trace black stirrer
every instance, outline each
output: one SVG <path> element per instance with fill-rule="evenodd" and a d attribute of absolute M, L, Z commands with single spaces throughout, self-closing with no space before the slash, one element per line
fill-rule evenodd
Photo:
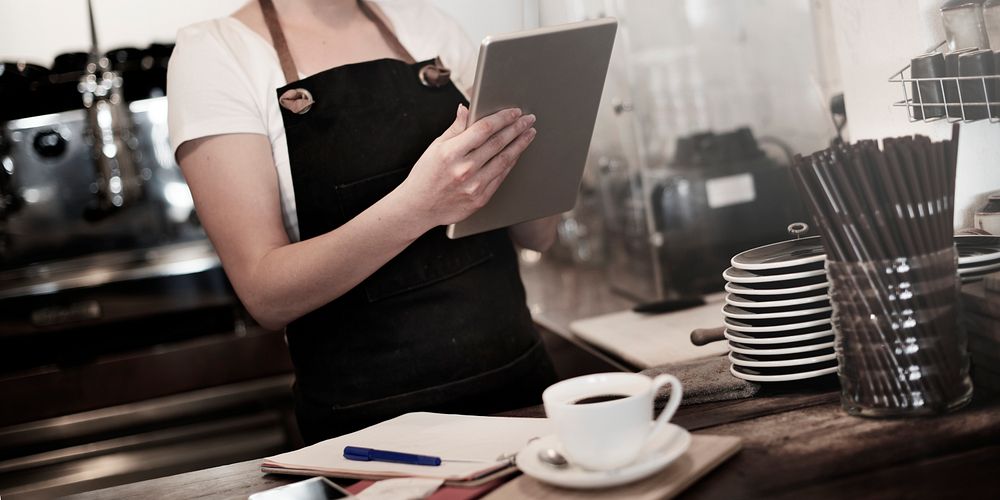
<path fill-rule="evenodd" d="M 845 201 L 861 222 L 864 233 L 868 235 L 867 245 L 879 260 L 886 260 L 898 254 L 891 232 L 887 226 L 878 201 L 874 198 L 862 152 L 863 143 L 847 148 L 839 148 L 842 154 L 843 162 L 836 163 L 834 180 L 842 186 L 840 192 L 845 194 Z M 862 328 L 867 334 L 872 345 L 889 344 L 889 337 L 880 326 L 876 326 L 877 331 L 872 332 L 867 328 Z M 886 365 L 892 365 L 898 370 L 900 368 L 899 359 L 882 350 L 876 350 L 875 356 L 881 355 Z M 886 277 L 876 272 L 866 273 L 868 281 L 877 281 L 881 290 L 886 288 Z M 890 309 L 897 315 L 896 304 L 878 302 L 883 311 Z M 890 376 L 891 381 L 899 387 L 899 380 Z M 892 335 L 899 341 L 898 335 Z M 867 308 L 871 310 L 870 304 Z"/>
<path fill-rule="evenodd" d="M 926 227 L 919 222 L 917 207 L 915 206 L 913 194 L 904 178 L 903 169 L 908 159 L 904 149 L 897 140 L 887 139 L 884 142 L 884 147 L 887 158 L 888 169 L 886 170 L 889 175 L 886 185 L 894 189 L 903 208 L 904 217 L 900 221 L 908 230 L 913 238 L 914 247 L 909 248 L 913 255 L 921 255 L 930 253 L 929 234 Z"/>
<path fill-rule="evenodd" d="M 829 259 L 838 262 L 847 262 L 846 253 L 840 238 L 835 235 L 830 215 L 826 209 L 830 206 L 820 201 L 820 194 L 821 190 L 811 171 L 807 169 L 801 156 L 797 156 L 795 160 L 794 177 L 812 210 L 814 220 L 824 235 L 823 240 Z M 849 309 L 847 319 L 863 317 L 856 309 L 857 305 L 850 301 L 843 304 Z M 857 376 L 858 380 L 865 379 L 869 390 L 865 400 L 871 399 L 876 392 L 871 378 Z M 821 160 L 820 154 L 809 157 L 809 161 L 812 165 Z M 846 346 L 841 338 L 841 347 L 853 350 L 858 350 L 849 341 Z M 862 356 L 863 370 L 869 369 L 867 359 Z M 851 330 L 856 331 L 856 327 L 852 325 Z M 873 312 L 869 308 L 869 314 Z"/>

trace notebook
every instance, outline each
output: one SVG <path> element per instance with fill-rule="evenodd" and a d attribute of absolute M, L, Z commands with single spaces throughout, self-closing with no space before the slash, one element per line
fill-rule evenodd
<path fill-rule="evenodd" d="M 471 483 L 489 480 L 513 470 L 509 457 L 517 453 L 531 439 L 553 433 L 549 420 L 542 418 L 487 417 L 420 412 L 406 414 L 347 435 L 334 438 L 297 450 L 264 459 L 260 469 L 267 473 L 375 479 L 399 477 L 420 477 L 446 480 L 447 484 Z M 442 457 L 443 463 L 439 466 L 424 466 L 373 461 L 369 462 L 348 460 L 343 457 L 344 446 L 355 446 Z"/>

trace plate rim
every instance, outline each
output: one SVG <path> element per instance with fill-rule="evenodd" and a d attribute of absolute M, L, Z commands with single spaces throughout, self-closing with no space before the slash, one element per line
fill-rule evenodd
<path fill-rule="evenodd" d="M 827 312 L 832 312 L 832 304 L 821 308 L 808 309 L 768 313 L 752 313 L 740 315 L 736 315 L 726 312 L 726 307 L 739 307 L 727 303 L 722 309 L 723 316 L 727 318 L 738 319 L 777 319 L 811 315 Z"/>
<path fill-rule="evenodd" d="M 832 318 L 819 319 L 800 323 L 792 323 L 787 325 L 783 325 L 759 327 L 741 327 L 733 325 L 726 321 L 724 326 L 728 329 L 733 329 L 734 331 L 746 333 L 777 333 L 786 331 L 810 328 L 827 324 L 832 324 Z"/>
<path fill-rule="evenodd" d="M 781 375 L 751 375 L 740 373 L 731 364 L 730 369 L 730 373 L 737 378 L 754 382 L 778 382 L 802 380 L 810 378 L 814 378 L 830 374 L 837 372 L 839 366 L 830 367 L 812 371 Z"/>
<path fill-rule="evenodd" d="M 836 359 L 836 352 L 824 355 L 818 356 L 787 360 L 765 361 L 748 361 L 735 359 L 732 352 L 726 356 L 732 364 L 742 366 L 753 368 L 776 368 L 793 367 L 820 363 Z"/>
<path fill-rule="evenodd" d="M 796 299 L 788 299 L 770 302 L 776 305 L 759 305 L 755 304 L 749 308 L 760 308 L 785 307 L 799 305 L 803 305 L 815 302 L 820 302 L 824 300 L 829 300 L 829 294 L 823 295 L 814 295 Z M 747 308 L 731 301 L 730 296 L 739 294 L 728 292 L 725 298 L 725 303 L 736 307 Z M 806 302 L 794 302 L 806 299 L 815 299 L 816 300 L 810 300 Z"/>
<path fill-rule="evenodd" d="M 791 343 L 808 340 L 812 340 L 823 337 L 827 335 L 834 335 L 833 329 L 794 336 L 769 338 L 763 340 L 753 338 L 749 340 L 731 337 L 728 328 L 724 328 L 723 332 L 724 336 L 727 340 L 732 340 L 739 343 L 748 344 L 770 345 Z M 780 340 L 780 342 L 773 342 L 770 340 Z"/>
<path fill-rule="evenodd" d="M 759 276 L 750 278 L 740 277 L 735 277 L 728 274 L 731 270 L 736 269 L 743 271 L 753 272 L 746 269 L 742 269 L 731 266 L 722 272 L 723 277 L 726 281 L 734 283 L 769 283 L 802 279 L 823 275 L 827 273 L 825 268 L 813 270 L 767 276 Z"/>
<path fill-rule="evenodd" d="M 976 255 L 963 258 L 964 257 L 958 256 L 958 262 L 959 266 L 984 262 L 996 261 L 1000 261 L 1000 248 L 994 253 Z"/>
<path fill-rule="evenodd" d="M 997 263 L 980 266 L 963 268 L 959 267 L 958 270 L 959 275 L 965 275 L 983 272 L 995 269 L 1000 271 L 1000 260 Z"/>
<path fill-rule="evenodd" d="M 733 285 L 741 286 L 740 284 L 727 282 L 724 288 L 725 292 L 746 295 L 786 295 L 806 292 L 824 289 L 827 289 L 831 286 L 829 281 L 785 289 L 759 290 L 743 287 L 748 290 L 752 290 L 752 292 L 747 292 L 735 291 L 730 288 Z"/>
<path fill-rule="evenodd" d="M 824 248 L 824 254 L 805 257 L 795 260 L 783 262 L 779 265 L 763 264 L 739 264 L 735 261 L 739 256 L 755 250 L 758 250 L 773 246 L 788 244 L 791 242 L 802 241 L 812 239 L 816 239 L 819 243 L 822 249 L 821 236 L 811 236 L 808 237 L 782 241 L 760 246 L 745 250 L 735 255 L 730 260 L 731 267 L 747 270 L 760 270 L 779 269 L 785 267 L 793 267 L 797 266 L 825 260 L 826 256 Z"/>
<path fill-rule="evenodd" d="M 740 347 L 733 346 L 731 341 L 727 338 L 727 342 L 731 351 L 742 354 L 759 355 L 773 355 L 794 354 L 816 350 L 820 350 L 830 348 L 835 346 L 835 339 L 831 333 L 831 341 L 818 344 L 791 348 L 765 349 L 747 349 Z M 769 344 L 760 344 L 764 346 Z"/>

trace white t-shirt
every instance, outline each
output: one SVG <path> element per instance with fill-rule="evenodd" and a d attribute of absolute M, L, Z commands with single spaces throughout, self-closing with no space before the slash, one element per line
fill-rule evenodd
<path fill-rule="evenodd" d="M 194 24 L 178 31 L 175 49 L 170 60 L 168 74 L 168 117 L 170 138 L 174 152 L 185 141 L 213 135 L 236 133 L 252 133 L 266 135 L 271 143 L 278 181 L 284 225 L 291 241 L 298 241 L 299 235 L 293 186 L 286 140 L 276 90 L 286 84 L 275 50 L 268 41 L 235 18 L 227 17 Z M 424 0 L 369 0 L 378 4 L 402 44 L 418 62 L 440 56 L 445 65 L 451 69 L 455 85 L 463 92 L 474 84 L 476 48 L 455 21 Z"/>

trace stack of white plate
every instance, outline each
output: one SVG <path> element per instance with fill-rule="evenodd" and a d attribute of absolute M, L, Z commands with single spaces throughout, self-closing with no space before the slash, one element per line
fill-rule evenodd
<path fill-rule="evenodd" d="M 780 382 L 806 379 L 835 373 L 837 368 L 828 292 L 829 284 L 824 267 L 825 254 L 819 237 L 810 237 L 759 247 L 736 255 L 731 261 L 732 266 L 723 273 L 728 293 L 723 311 L 726 326 L 725 334 L 730 346 L 731 373 L 738 378 L 759 382 Z"/>
<path fill-rule="evenodd" d="M 963 283 L 980 280 L 989 274 L 1000 271 L 1000 236 L 955 235 L 955 243 L 959 254 L 958 271 Z"/>

